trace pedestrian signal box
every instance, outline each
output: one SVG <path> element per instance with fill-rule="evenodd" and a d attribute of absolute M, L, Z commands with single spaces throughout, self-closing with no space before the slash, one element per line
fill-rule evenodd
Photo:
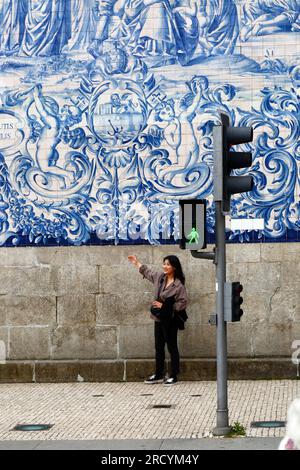
<path fill-rule="evenodd" d="M 191 250 L 200 250 L 206 248 L 206 200 L 193 199 L 189 200 L 179 200 L 180 206 L 179 225 L 180 231 L 180 248 Z"/>

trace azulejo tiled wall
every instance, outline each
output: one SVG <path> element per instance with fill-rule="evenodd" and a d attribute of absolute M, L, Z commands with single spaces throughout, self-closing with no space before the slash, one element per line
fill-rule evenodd
<path fill-rule="evenodd" d="M 0 245 L 13 246 L 19 245 L 144 244 L 174 243 L 178 238 L 178 200 L 182 198 L 206 198 L 208 202 L 208 231 L 212 238 L 214 230 L 214 213 L 212 195 L 212 125 L 218 122 L 219 109 L 228 112 L 234 125 L 252 125 L 255 130 L 255 142 L 242 148 L 253 151 L 252 174 L 255 180 L 254 192 L 233 198 L 232 218 L 264 218 L 264 229 L 259 231 L 228 232 L 231 241 L 299 241 L 300 77 L 300 0 L 0 0 Z"/>

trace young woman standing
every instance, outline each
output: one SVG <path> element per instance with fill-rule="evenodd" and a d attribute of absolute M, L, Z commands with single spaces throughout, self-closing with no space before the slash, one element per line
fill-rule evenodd
<path fill-rule="evenodd" d="M 187 294 L 185 286 L 185 277 L 183 273 L 181 264 L 177 256 L 172 255 L 166 256 L 163 260 L 163 272 L 157 272 L 140 263 L 135 255 L 127 256 L 131 263 L 138 268 L 140 273 L 148 280 L 154 284 L 155 290 L 155 299 L 152 303 L 152 307 L 161 310 L 161 315 L 151 315 L 154 321 L 154 327 L 156 358 L 156 368 L 155 373 L 144 382 L 148 384 L 160 383 L 164 382 L 167 385 L 172 385 L 178 382 L 177 376 L 180 369 L 180 360 L 177 342 L 178 324 L 176 313 L 186 309 L 187 303 Z M 169 378 L 164 381 L 165 348 L 166 343 L 171 357 L 171 374 Z"/>

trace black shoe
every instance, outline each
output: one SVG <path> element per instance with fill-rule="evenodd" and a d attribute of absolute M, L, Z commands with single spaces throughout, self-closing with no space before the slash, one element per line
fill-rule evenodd
<path fill-rule="evenodd" d="M 177 377 L 171 377 L 169 378 L 164 381 L 164 385 L 167 386 L 171 386 L 176 384 L 177 383 L 178 383 Z"/>
<path fill-rule="evenodd" d="M 144 383 L 149 384 L 153 384 L 162 383 L 164 382 L 164 378 L 160 376 L 158 376 L 155 374 L 153 375 L 144 381 Z"/>

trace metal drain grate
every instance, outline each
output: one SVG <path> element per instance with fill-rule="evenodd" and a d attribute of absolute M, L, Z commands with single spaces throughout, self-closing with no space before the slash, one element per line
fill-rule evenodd
<path fill-rule="evenodd" d="M 94 395 L 91 397 L 97 398 L 104 397 L 104 395 Z"/>
<path fill-rule="evenodd" d="M 198 394 L 194 394 L 189 396 L 193 397 L 202 397 L 202 395 Z"/>
<path fill-rule="evenodd" d="M 255 421 L 257 422 L 252 422 L 251 425 L 252 428 L 274 428 L 285 427 L 286 425 L 287 424 L 283 421 Z"/>
<path fill-rule="evenodd" d="M 16 425 L 12 430 L 13 431 L 32 432 L 46 431 L 52 428 L 55 425 L 45 424 L 18 424 L 20 425 Z"/>
<path fill-rule="evenodd" d="M 150 408 L 153 409 L 170 409 L 175 407 L 175 405 L 165 404 L 159 404 L 155 405 L 151 405 Z"/>
<path fill-rule="evenodd" d="M 153 394 L 141 394 L 140 396 L 146 397 L 149 396 L 153 396 Z"/>

